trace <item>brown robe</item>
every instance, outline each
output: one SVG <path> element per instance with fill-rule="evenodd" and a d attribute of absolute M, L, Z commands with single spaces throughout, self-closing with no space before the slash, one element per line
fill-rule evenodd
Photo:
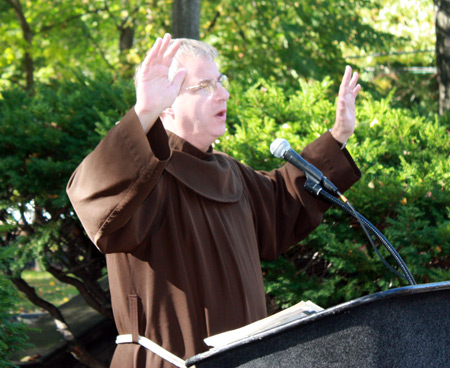
<path fill-rule="evenodd" d="M 164 130 L 160 121 L 145 135 L 133 108 L 107 135 L 75 171 L 68 184 L 68 194 L 79 217 L 90 238 L 106 256 L 115 321 L 120 335 L 135 332 L 150 339 L 181 358 L 186 359 L 208 349 L 202 339 L 208 336 L 245 325 L 267 316 L 260 259 L 274 259 L 304 237 L 320 224 L 324 213 L 329 206 L 303 190 L 304 174 L 289 164 L 269 173 L 256 171 L 232 158 L 216 151 L 202 152 L 179 137 Z M 360 177 L 360 173 L 347 151 L 342 149 L 328 132 L 306 147 L 302 155 L 317 167 L 344 192 Z M 138 344 L 119 344 L 111 366 L 120 368 L 143 367 L 174 367 Z M 131 317 L 130 300 L 137 301 L 137 318 Z M 128 296 L 137 294 L 137 300 Z"/>

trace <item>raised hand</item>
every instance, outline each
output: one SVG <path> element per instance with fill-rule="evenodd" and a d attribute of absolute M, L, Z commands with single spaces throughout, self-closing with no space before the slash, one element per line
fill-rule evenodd
<path fill-rule="evenodd" d="M 331 133 L 338 142 L 345 143 L 353 133 L 355 128 L 355 100 L 361 87 L 358 83 L 358 73 L 352 73 L 352 67 L 347 66 L 340 86 L 337 104 L 335 124 L 331 130 Z"/>
<path fill-rule="evenodd" d="M 169 46 L 171 38 L 170 34 L 166 34 L 162 39 L 158 38 L 145 58 L 139 70 L 136 75 L 136 100 L 135 111 L 143 127 L 145 132 L 149 131 L 164 109 L 172 105 L 180 90 L 181 85 L 186 75 L 186 69 L 180 69 L 176 72 L 172 81 L 169 80 L 169 69 L 173 59 L 179 47 L 180 43 L 176 42 Z"/>

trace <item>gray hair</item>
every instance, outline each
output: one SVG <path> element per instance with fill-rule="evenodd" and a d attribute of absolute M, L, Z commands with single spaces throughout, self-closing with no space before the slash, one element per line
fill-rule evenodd
<path fill-rule="evenodd" d="M 204 42 L 198 40 L 185 38 L 179 38 L 177 39 L 173 39 L 169 42 L 172 44 L 177 40 L 181 40 L 180 46 L 174 58 L 170 67 L 168 76 L 170 81 L 172 81 L 174 77 L 176 72 L 180 67 L 180 63 L 179 59 L 182 55 L 196 57 L 201 57 L 209 59 L 213 61 L 217 58 L 218 54 L 217 49 L 210 45 Z M 135 87 L 137 84 L 137 76 L 141 67 L 142 63 L 136 68 L 135 75 Z"/>
<path fill-rule="evenodd" d="M 210 45 L 202 41 L 197 40 L 193 39 L 182 38 L 171 40 L 171 44 L 177 40 L 181 40 L 180 46 L 173 60 L 169 70 L 169 79 L 171 82 L 176 72 L 180 67 L 180 56 L 189 56 L 201 58 L 205 58 L 209 59 L 213 61 L 217 58 L 218 54 L 217 49 Z"/>

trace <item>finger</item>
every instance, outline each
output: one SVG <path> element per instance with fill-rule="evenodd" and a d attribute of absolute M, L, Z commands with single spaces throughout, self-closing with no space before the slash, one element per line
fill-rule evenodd
<path fill-rule="evenodd" d="M 353 96 L 356 98 L 361 88 L 361 85 L 359 84 L 354 88 L 353 92 Z"/>
<path fill-rule="evenodd" d="M 339 96 L 342 97 L 349 92 L 347 90 L 351 78 L 352 68 L 348 65 L 347 64 L 339 90 Z"/>
<path fill-rule="evenodd" d="M 167 33 L 163 36 L 162 43 L 157 56 L 164 57 L 165 54 L 169 46 L 171 39 L 171 35 Z"/>
<path fill-rule="evenodd" d="M 150 50 L 147 54 L 146 59 L 150 58 L 153 55 L 157 55 L 159 52 L 160 51 L 163 40 L 161 37 L 158 37 Z"/>
<path fill-rule="evenodd" d="M 179 48 L 181 44 L 181 41 L 179 40 L 175 40 L 167 51 L 165 55 L 165 57 L 170 58 L 168 59 L 172 60 Z"/>
<path fill-rule="evenodd" d="M 159 51 L 161 47 L 162 39 L 159 37 L 158 37 L 150 50 L 147 54 L 143 62 L 142 62 L 140 70 L 141 72 L 147 69 L 150 62 Z"/>
<path fill-rule="evenodd" d="M 354 89 L 356 85 L 359 78 L 359 74 L 356 72 L 354 72 L 352 77 L 349 83 L 349 87 L 352 89 Z"/>
<path fill-rule="evenodd" d="M 348 64 L 345 69 L 345 70 L 341 84 L 341 85 L 346 86 L 347 86 L 351 78 L 352 69 Z"/>

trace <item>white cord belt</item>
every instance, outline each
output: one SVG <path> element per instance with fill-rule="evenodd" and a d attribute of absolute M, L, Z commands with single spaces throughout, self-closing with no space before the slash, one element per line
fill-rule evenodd
<path fill-rule="evenodd" d="M 139 335 L 137 343 L 142 346 L 156 354 L 176 366 L 182 368 L 186 368 L 185 361 L 170 352 L 154 342 L 147 338 Z M 116 338 L 116 344 L 129 343 L 133 343 L 132 334 L 125 334 L 123 335 L 118 335 Z"/>

